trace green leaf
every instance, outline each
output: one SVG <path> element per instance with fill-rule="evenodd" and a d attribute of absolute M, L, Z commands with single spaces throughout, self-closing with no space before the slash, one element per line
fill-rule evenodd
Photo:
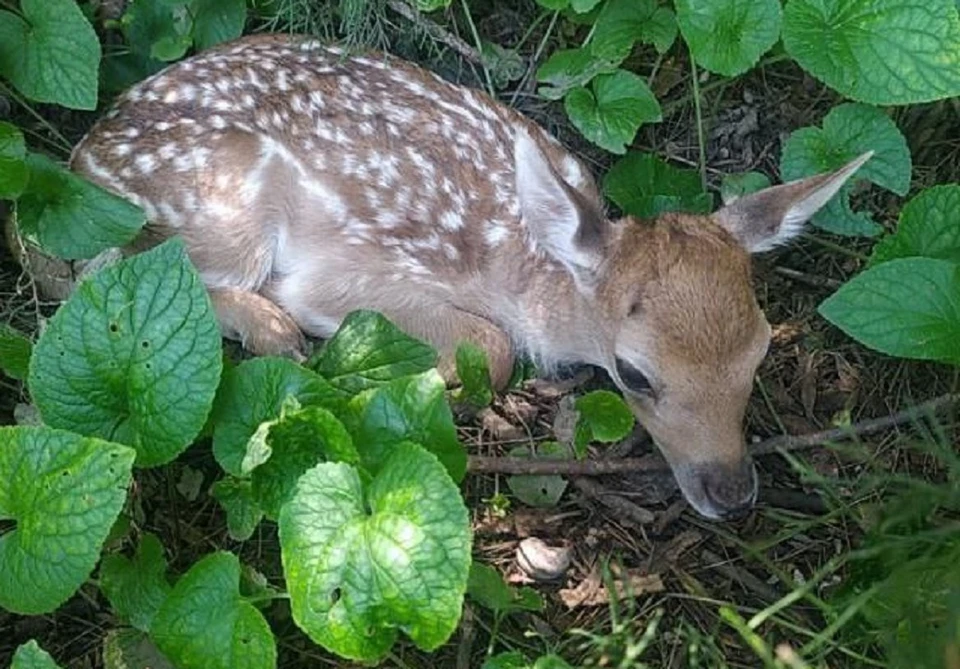
<path fill-rule="evenodd" d="M 375 387 L 402 377 L 427 371 L 435 366 L 437 359 L 436 351 L 429 345 L 409 336 L 378 312 L 359 310 L 347 315 L 335 335 L 326 344 L 316 359 L 311 361 L 310 366 L 326 379 L 346 397 L 351 397 L 364 390 Z"/>
<path fill-rule="evenodd" d="M 897 258 L 919 256 L 943 259 L 960 265 L 960 184 L 944 184 L 927 189 L 909 201 L 902 209 L 896 233 L 881 240 L 874 248 L 870 262 L 877 263 Z"/>
<path fill-rule="evenodd" d="M 695 213 L 709 213 L 713 205 L 711 194 L 703 192 L 699 174 L 696 170 L 686 170 L 676 168 L 652 154 L 632 152 L 612 166 L 604 178 L 603 187 L 605 194 L 626 214 L 648 219 L 666 211 L 683 211 Z"/>
<path fill-rule="evenodd" d="M 30 641 L 19 646 L 14 654 L 10 669 L 59 669 L 59 665 L 54 660 L 51 655 L 41 648 L 36 641 L 31 639 Z"/>
<path fill-rule="evenodd" d="M 470 568 L 467 593 L 472 599 L 484 607 L 496 613 L 507 614 L 517 611 L 529 611 L 538 612 L 543 610 L 544 602 L 542 598 L 536 591 L 529 587 L 515 588 L 506 584 L 496 569 L 485 564 L 474 562 Z"/>
<path fill-rule="evenodd" d="M 26 162 L 31 174 L 27 186 L 18 201 L 18 224 L 23 235 L 54 255 L 67 259 L 81 259 L 92 258 L 105 249 L 124 245 L 136 238 L 145 222 L 145 216 L 142 210 L 134 204 L 107 191 L 40 154 L 30 154 Z"/>
<path fill-rule="evenodd" d="M 456 367 L 461 386 L 457 399 L 480 407 L 488 406 L 493 399 L 494 395 L 491 383 L 488 360 L 485 352 L 477 346 L 469 342 L 464 342 L 456 349 Z"/>
<path fill-rule="evenodd" d="M 9 123 L 0 121 L 0 200 L 7 199 L 16 199 L 21 193 L 28 182 L 29 172 L 24 160 L 26 153 L 26 149 L 23 135 L 17 127 Z"/>
<path fill-rule="evenodd" d="M 98 37 L 74 0 L 20 0 L 21 16 L 0 9 L 0 75 L 5 77 L 24 95 L 32 101 L 54 103 L 75 109 L 94 110 L 97 104 L 98 70 L 101 54 Z"/>
<path fill-rule="evenodd" d="M 0 325 L 0 371 L 11 378 L 21 381 L 27 377 L 32 350 L 32 343 L 26 336 L 7 325 Z"/>
<path fill-rule="evenodd" d="M 589 12 L 601 1 L 599 0 L 569 0 L 570 7 L 576 12 L 581 14 Z"/>
<path fill-rule="evenodd" d="M 899 258 L 877 265 L 856 276 L 820 305 L 819 313 L 851 337 L 880 352 L 899 357 L 960 364 L 960 267 L 945 260 L 926 258 Z"/>
<path fill-rule="evenodd" d="M 605 58 L 598 55 L 589 46 L 575 49 L 559 50 L 553 53 L 547 61 L 537 69 L 537 81 L 546 84 L 537 91 L 542 96 L 551 100 L 560 100 L 569 90 L 587 85 L 596 75 L 615 72 L 619 64 L 626 55 L 618 58 Z"/>
<path fill-rule="evenodd" d="M 246 19 L 246 0 L 193 0 L 191 4 L 193 17 L 193 37 L 195 46 L 201 51 L 223 42 L 238 38 L 242 33 Z"/>
<path fill-rule="evenodd" d="M 641 124 L 661 121 L 660 106 L 652 92 L 641 77 L 622 69 L 610 74 L 597 75 L 592 81 L 591 90 L 581 87 L 570 90 L 564 100 L 567 113 L 573 123 L 585 137 L 602 148 L 617 154 L 626 153 L 626 146 L 632 142 Z"/>
<path fill-rule="evenodd" d="M 765 175 L 758 172 L 752 171 L 748 172 L 732 173 L 723 175 L 720 188 L 722 202 L 729 203 L 736 199 L 745 195 L 765 189 L 771 185 L 769 178 Z"/>
<path fill-rule="evenodd" d="M 100 586 L 115 612 L 121 620 L 144 632 L 149 632 L 152 620 L 172 589 L 166 577 L 167 564 L 161 542 L 155 535 L 147 533 L 143 535 L 133 560 L 118 554 L 108 555 L 103 558 L 100 568 Z"/>
<path fill-rule="evenodd" d="M 277 661 L 275 640 L 268 624 L 256 607 L 242 598 L 239 591 L 241 569 L 238 558 L 231 553 L 220 551 L 205 557 L 196 563 L 179 580 L 153 620 L 151 635 L 160 650 L 180 669 L 274 669 Z"/>
<path fill-rule="evenodd" d="M 176 669 L 167 658 L 163 656 L 148 636 L 141 631 L 129 628 L 111 629 L 104 638 L 103 649 L 103 660 L 105 669 Z"/>
<path fill-rule="evenodd" d="M 374 473 L 401 443 L 409 441 L 421 444 L 440 459 L 454 481 L 461 482 L 466 470 L 466 453 L 458 440 L 451 410 L 445 396 L 445 383 L 435 369 L 421 374 L 400 378 L 356 399 L 351 408 L 357 417 L 351 431 L 365 467 Z"/>
<path fill-rule="evenodd" d="M 182 241 L 177 238 L 104 269 L 79 285 L 68 301 L 57 311 L 38 341 L 30 363 L 29 388 L 46 424 L 131 445 L 137 450 L 137 466 L 152 466 L 167 463 L 184 450 L 204 427 L 219 381 L 222 365 L 220 331 L 206 290 L 186 254 Z"/>
<path fill-rule="evenodd" d="M 608 0 L 597 17 L 589 47 L 593 56 L 619 63 L 629 55 L 635 42 L 653 43 L 660 54 L 669 49 L 676 37 L 677 27 L 673 12 L 666 8 L 658 7 L 656 0 Z"/>
<path fill-rule="evenodd" d="M 279 418 L 285 401 L 293 397 L 301 406 L 336 406 L 338 402 L 335 390 L 322 377 L 286 358 L 261 357 L 247 360 L 225 374 L 216 401 L 214 412 L 213 452 L 217 461 L 225 471 L 235 476 L 244 476 L 242 465 L 250 441 L 262 423 Z"/>
<path fill-rule="evenodd" d="M 582 457 L 589 442 L 597 441 L 610 443 L 618 441 L 629 435 L 635 425 L 635 418 L 632 412 L 621 397 L 615 393 L 604 390 L 597 390 L 577 398 L 575 404 L 579 417 L 576 428 L 575 445 L 578 456 Z"/>
<path fill-rule="evenodd" d="M 960 22 L 954 0 L 790 0 L 785 8 L 782 37 L 786 50 L 800 66 L 842 94 L 857 101 L 879 105 L 910 104 L 960 96 Z"/>
<path fill-rule="evenodd" d="M 146 56 L 161 61 L 172 61 L 181 58 L 193 42 L 193 11 L 189 6 L 189 0 L 131 0 L 121 20 L 121 27 L 132 52 L 142 57 Z M 141 62 L 138 67 L 149 67 L 148 63 Z M 131 59 L 131 63 L 137 62 Z"/>
<path fill-rule="evenodd" d="M 728 76 L 736 76 L 755 66 L 760 57 L 776 43 L 780 36 L 781 8 L 779 0 L 676 0 L 677 23 L 697 62 L 709 71 Z"/>
<path fill-rule="evenodd" d="M 447 641 L 459 621 L 469 570 L 472 543 L 468 513 L 457 488 L 435 456 L 409 442 L 394 449 L 372 481 L 365 486 L 356 468 L 340 463 L 321 463 L 300 478 L 294 497 L 280 510 L 279 529 L 282 557 L 294 620 L 315 642 L 345 658 L 367 661 L 380 660 L 392 646 L 401 628 L 421 650 L 433 650 Z"/>
<path fill-rule="evenodd" d="M 285 415 L 269 424 L 265 441 L 267 452 L 265 461 L 252 469 L 251 476 L 253 498 L 269 518 L 276 519 L 282 506 L 292 494 L 298 479 L 307 470 L 322 461 L 336 461 L 359 465 L 360 457 L 344 425 L 331 412 L 319 407 L 309 407 Z"/>
<path fill-rule="evenodd" d="M 218 502 L 227 514 L 227 527 L 230 537 L 237 541 L 245 541 L 249 539 L 262 519 L 264 515 L 253 494 L 251 480 L 229 476 L 214 483 L 211 489 L 211 494 Z"/>
<path fill-rule="evenodd" d="M 16 527 L 0 536 L 0 607 L 25 615 L 52 612 L 77 590 L 90 575 L 99 557 L 101 547 L 122 508 L 130 482 L 134 451 L 125 446 L 46 427 L 0 427 L 0 520 L 14 520 Z"/>
<path fill-rule="evenodd" d="M 570 0 L 536 0 L 537 4 L 538 4 L 546 9 L 554 11 L 559 11 L 567 8 L 570 4 Z"/>
<path fill-rule="evenodd" d="M 507 477 L 506 482 L 512 493 L 521 501 L 529 506 L 547 508 L 556 506 L 568 486 L 568 482 L 564 477 L 557 475 L 512 475 Z M 538 445 L 536 451 L 536 458 L 555 459 L 569 459 L 572 455 L 568 446 L 555 442 L 546 442 Z M 517 457 L 530 457 L 530 449 L 524 445 L 510 450 L 510 455 Z"/>
<path fill-rule="evenodd" d="M 882 232 L 882 227 L 873 221 L 867 212 L 852 212 L 849 203 L 849 194 L 853 190 L 855 180 L 865 180 L 904 196 L 909 189 L 911 169 L 910 153 L 905 139 L 891 119 L 880 109 L 856 103 L 848 103 L 833 108 L 823 120 L 823 128 L 807 127 L 793 132 L 784 145 L 781 157 L 781 171 L 783 180 L 788 181 L 836 169 L 865 152 L 873 149 L 875 154 L 824 208 L 810 220 L 817 227 L 836 234 L 874 236 Z"/>

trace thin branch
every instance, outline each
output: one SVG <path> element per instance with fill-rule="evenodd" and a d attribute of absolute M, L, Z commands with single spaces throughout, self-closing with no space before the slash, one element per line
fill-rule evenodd
<path fill-rule="evenodd" d="M 637 458 L 628 458 L 597 460 L 533 460 L 521 457 L 469 456 L 468 471 L 473 474 L 490 473 L 521 475 L 553 475 L 590 476 L 644 472 L 666 471 L 669 467 L 659 454 L 652 454 Z M 747 447 L 752 456 L 766 455 L 781 451 L 795 451 L 814 447 L 826 443 L 835 442 L 876 433 L 892 427 L 915 421 L 949 409 L 960 403 L 960 394 L 947 394 L 884 417 L 870 419 L 856 423 L 848 427 L 836 428 L 810 434 L 793 436 L 777 436 Z"/>
<path fill-rule="evenodd" d="M 404 0 L 388 0 L 387 4 L 393 10 L 426 32 L 432 38 L 444 44 L 455 51 L 466 59 L 478 65 L 483 65 L 480 53 L 466 42 L 431 20 L 425 17 L 418 11 Z"/>

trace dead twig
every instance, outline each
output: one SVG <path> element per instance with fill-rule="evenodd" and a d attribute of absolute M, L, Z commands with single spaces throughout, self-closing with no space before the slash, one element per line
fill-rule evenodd
<path fill-rule="evenodd" d="M 431 38 L 444 44 L 455 51 L 464 58 L 478 65 L 483 65 L 480 53 L 473 47 L 438 24 L 427 18 L 404 0 L 388 0 L 387 5 L 393 10 L 426 32 Z"/>
<path fill-rule="evenodd" d="M 520 457 L 470 456 L 468 462 L 468 471 L 473 474 L 490 473 L 521 475 L 549 475 L 594 476 L 667 470 L 668 466 L 659 454 L 652 454 L 638 458 L 591 460 L 536 460 Z M 768 455 L 780 451 L 795 451 L 814 447 L 826 443 L 835 442 L 876 433 L 895 426 L 911 422 L 944 411 L 960 403 L 960 394 L 947 394 L 887 416 L 858 422 L 848 427 L 835 428 L 804 435 L 787 435 L 774 437 L 747 447 L 752 456 Z"/>

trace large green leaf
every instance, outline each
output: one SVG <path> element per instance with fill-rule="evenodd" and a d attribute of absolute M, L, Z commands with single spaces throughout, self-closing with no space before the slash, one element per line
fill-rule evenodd
<path fill-rule="evenodd" d="M 712 197 L 703 190 L 698 172 L 676 168 L 652 154 L 631 152 L 612 166 L 603 179 L 604 193 L 626 214 L 647 218 L 669 211 L 684 211 L 698 213 L 706 213 L 712 209 Z"/>
<path fill-rule="evenodd" d="M 10 669 L 59 669 L 59 665 L 53 660 L 52 656 L 40 647 L 35 640 L 31 640 L 26 643 L 19 646 L 14 654 Z"/>
<path fill-rule="evenodd" d="M 102 270 L 81 284 L 68 301 L 57 311 L 37 343 L 31 362 L 29 388 L 46 424 L 131 445 L 137 450 L 137 466 L 152 466 L 169 462 L 190 444 L 204 426 L 218 386 L 222 365 L 220 332 L 209 297 L 179 238 Z"/>
<path fill-rule="evenodd" d="M 955 0 L 791 0 L 786 4 L 782 37 L 786 50 L 805 69 L 844 95 L 859 101 L 879 105 L 918 103 L 960 95 L 960 25 Z"/>
<path fill-rule="evenodd" d="M 100 586 L 118 617 L 141 631 L 149 632 L 152 620 L 171 591 L 171 587 L 166 577 L 167 565 L 161 542 L 155 535 L 147 533 L 143 535 L 135 556 L 132 560 L 122 555 L 114 554 L 103 557 L 100 568 Z"/>
<path fill-rule="evenodd" d="M 220 43 L 237 38 L 241 35 L 246 19 L 246 0 L 192 0 L 191 7 L 194 19 L 193 30 L 194 43 L 198 49 L 206 49 Z"/>
<path fill-rule="evenodd" d="M 345 398 L 405 376 L 426 371 L 435 366 L 438 354 L 431 346 L 406 334 L 381 314 L 366 310 L 359 310 L 348 314 L 335 334 L 326 344 L 316 359 L 311 362 L 311 366 L 341 392 Z"/>
<path fill-rule="evenodd" d="M 254 443 L 256 439 L 251 439 L 246 455 L 251 456 L 251 446 L 263 449 L 257 459 L 261 461 L 250 472 L 253 498 L 270 519 L 276 519 L 282 506 L 290 497 L 300 476 L 310 468 L 322 461 L 344 462 L 348 464 L 359 464 L 360 457 L 345 427 L 332 413 L 320 407 L 309 407 L 300 410 L 286 413 L 279 419 L 267 423 L 262 445 Z M 247 461 L 245 457 L 243 469 L 247 474 Z"/>
<path fill-rule="evenodd" d="M 877 265 L 856 276 L 820 305 L 819 313 L 850 336 L 871 348 L 890 355 L 907 358 L 939 361 L 960 364 L 960 266 L 945 260 L 926 258 L 899 258 Z"/>
<path fill-rule="evenodd" d="M 134 204 L 107 191 L 40 154 L 30 154 L 26 160 L 31 174 L 29 181 L 18 202 L 18 222 L 21 233 L 52 254 L 67 259 L 92 258 L 105 249 L 124 245 L 136 238 L 146 220 L 143 211 Z"/>
<path fill-rule="evenodd" d="M 665 7 L 659 7 L 655 0 L 608 0 L 597 18 L 590 43 L 590 51 L 596 57 L 608 59 L 612 62 L 619 63 L 628 55 L 636 42 L 652 42 L 660 53 L 667 51 L 675 39 L 677 30 L 676 20 L 672 11 Z"/>
<path fill-rule="evenodd" d="M 154 618 L 150 634 L 160 650 L 180 669 L 273 669 L 277 663 L 276 646 L 271 629 L 257 608 L 242 597 L 239 591 L 241 568 L 238 558 L 231 553 L 221 551 L 208 555 L 195 564 L 180 578 Z"/>
<path fill-rule="evenodd" d="M 788 181 L 837 169 L 863 153 L 872 150 L 876 153 L 837 194 L 810 221 L 815 225 L 834 234 L 875 236 L 883 230 L 866 211 L 853 212 L 849 203 L 849 194 L 854 189 L 854 180 L 866 180 L 903 196 L 909 189 L 911 169 L 911 156 L 905 139 L 888 115 L 878 108 L 856 103 L 847 103 L 833 108 L 824 119 L 822 128 L 806 127 L 793 132 L 784 144 L 781 159 L 782 180 Z"/>
<path fill-rule="evenodd" d="M 100 44 L 96 34 L 74 0 L 20 0 L 20 15 L 0 10 L 0 74 L 6 78 L 25 96 L 36 102 L 50 102 L 77 109 L 92 110 L 97 106 L 98 70 L 101 55 Z"/>
<path fill-rule="evenodd" d="M 896 233 L 881 240 L 875 247 L 871 258 L 871 262 L 881 262 L 897 258 L 919 256 L 944 259 L 960 265 L 960 184 L 944 184 L 927 189 L 909 201 L 902 209 Z"/>
<path fill-rule="evenodd" d="M 776 43 L 780 36 L 781 8 L 779 0 L 676 0 L 677 20 L 681 31 L 698 63 L 708 70 L 728 76 L 737 76 L 755 65 L 761 56 Z"/>
<path fill-rule="evenodd" d="M 81 586 L 96 565 L 102 545 L 125 502 L 135 452 L 126 446 L 45 427 L 0 427 L 0 520 L 14 520 L 16 527 L 0 536 L 0 606 L 21 614 L 38 614 L 53 611 Z"/>
<path fill-rule="evenodd" d="M 21 194 L 28 181 L 29 172 L 25 162 L 26 150 L 25 142 L 22 134 L 17 127 L 9 123 L 0 121 L 0 199 L 15 199 Z"/>
<path fill-rule="evenodd" d="M 375 472 L 400 443 L 410 441 L 421 444 L 439 458 L 455 481 L 459 482 L 466 472 L 466 454 L 457 437 L 453 416 L 445 395 L 445 382 L 435 369 L 421 374 L 400 378 L 368 393 L 358 396 L 351 405 L 352 411 L 357 417 L 351 426 L 355 443 L 365 466 Z"/>
<path fill-rule="evenodd" d="M 598 75 L 593 79 L 590 90 L 584 87 L 572 88 L 564 98 L 565 108 L 572 122 L 585 137 L 602 148 L 617 154 L 625 154 L 627 145 L 632 143 L 638 129 L 643 123 L 658 122 L 662 119 L 659 103 L 643 79 L 632 72 L 620 69 L 613 73 Z"/>
<path fill-rule="evenodd" d="M 293 499 L 282 508 L 279 523 L 281 550 L 294 620 L 316 643 L 346 658 L 370 661 L 381 659 L 389 650 L 401 629 L 423 650 L 433 650 L 448 640 L 459 621 L 470 563 L 471 537 L 468 513 L 457 488 L 436 458 L 418 445 L 407 443 L 395 448 L 368 486 L 354 467 L 338 463 L 322 463 L 301 476 Z"/>
<path fill-rule="evenodd" d="M 245 361 L 226 373 L 216 399 L 213 444 L 214 455 L 223 469 L 234 476 L 243 476 L 242 465 L 250 441 L 262 424 L 280 417 L 282 406 L 292 398 L 303 406 L 336 406 L 338 402 L 336 391 L 319 375 L 285 358 L 261 357 Z"/>

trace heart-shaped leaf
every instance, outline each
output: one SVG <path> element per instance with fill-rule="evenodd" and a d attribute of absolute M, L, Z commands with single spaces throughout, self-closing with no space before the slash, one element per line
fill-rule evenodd
<path fill-rule="evenodd" d="M 909 201 L 901 211 L 896 233 L 881 240 L 874 248 L 870 261 L 876 263 L 898 258 L 917 256 L 945 259 L 960 265 L 960 184 L 944 184 L 927 189 Z"/>
<path fill-rule="evenodd" d="M 167 564 L 160 541 L 155 535 L 147 533 L 143 535 L 133 560 L 117 554 L 104 556 L 100 569 L 100 586 L 118 617 L 143 632 L 149 632 L 152 620 L 171 591 L 171 587 L 166 577 Z"/>
<path fill-rule="evenodd" d="M 355 467 L 340 463 L 322 463 L 301 476 L 293 498 L 281 508 L 279 527 L 282 556 L 294 621 L 318 644 L 343 657 L 370 662 L 381 659 L 392 646 L 401 628 L 420 649 L 433 650 L 448 640 L 459 620 L 471 559 L 471 534 L 468 514 L 458 489 L 436 457 L 413 443 L 396 446 L 371 482 L 366 485 Z"/>
<path fill-rule="evenodd" d="M 710 71 L 729 76 L 739 75 L 754 66 L 762 55 L 776 43 L 780 36 L 781 8 L 779 0 L 676 0 L 677 20 L 681 31 L 698 63 Z"/>
<path fill-rule="evenodd" d="M 642 78 L 625 70 L 618 70 L 613 73 L 596 76 L 592 81 L 591 90 L 581 87 L 570 90 L 564 99 L 566 111 L 572 122 L 585 137 L 602 148 L 617 154 L 625 154 L 627 145 L 632 142 L 641 124 L 661 121 L 660 106 L 652 92 Z"/>
<path fill-rule="evenodd" d="M 125 446 L 46 427 L 0 427 L 0 520 L 14 520 L 15 529 L 0 535 L 0 606 L 20 614 L 38 614 L 53 611 L 77 590 L 90 575 L 99 558 L 101 548 L 125 501 L 135 452 Z"/>
<path fill-rule="evenodd" d="M 698 171 L 676 168 L 652 154 L 632 152 L 613 165 L 604 177 L 603 186 L 606 196 L 627 214 L 644 218 L 650 218 L 667 211 L 684 211 L 698 213 L 706 213 L 712 209 L 712 196 L 703 190 Z"/>
<path fill-rule="evenodd" d="M 132 445 L 137 451 L 137 466 L 153 466 L 169 462 L 188 446 L 204 426 L 218 385 L 221 371 L 221 335 L 208 295 L 179 238 L 101 270 L 83 283 L 53 317 L 37 343 L 31 361 L 29 386 L 45 424 Z"/>
<path fill-rule="evenodd" d="M 853 212 L 849 203 L 849 195 L 854 187 L 854 180 L 866 180 L 900 195 L 906 194 L 910 184 L 911 162 L 909 149 L 902 134 L 883 110 L 858 103 L 849 103 L 834 107 L 824 119 L 822 130 L 814 127 L 802 128 L 792 133 L 784 145 L 780 164 L 783 181 L 789 181 L 837 169 L 863 153 L 872 150 L 876 153 L 857 173 L 811 220 L 814 225 L 835 234 L 875 236 L 883 230 L 866 212 Z"/>
<path fill-rule="evenodd" d="M 909 104 L 960 96 L 960 21 L 955 0 L 789 0 L 784 11 L 782 38 L 787 52 L 806 70 L 842 94 L 858 101 L 878 105 Z"/>

